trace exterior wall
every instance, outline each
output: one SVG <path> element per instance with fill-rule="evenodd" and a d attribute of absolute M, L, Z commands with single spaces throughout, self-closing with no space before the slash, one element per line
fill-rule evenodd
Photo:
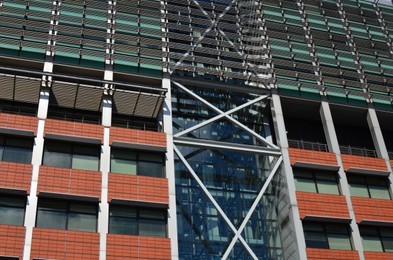
<path fill-rule="evenodd" d="M 74 122 L 70 122 L 66 121 L 50 119 L 46 119 L 45 126 L 45 134 L 48 133 L 65 135 L 82 137 L 99 139 L 102 140 L 103 138 L 103 126 L 99 125 L 90 124 Z"/>
<path fill-rule="evenodd" d="M 95 197 L 100 198 L 101 188 L 101 176 L 100 172 L 85 170 L 67 169 L 48 166 L 41 166 L 40 171 L 38 183 L 37 196 L 41 192 L 49 192 L 65 194 L 87 196 Z"/>
<path fill-rule="evenodd" d="M 107 243 L 107 260 L 124 259 L 134 259 L 167 260 L 171 259 L 171 254 L 170 239 L 164 238 L 154 238 L 131 236 L 120 235 L 112 234 L 108 234 Z"/>
<path fill-rule="evenodd" d="M 10 189 L 14 189 L 26 191 L 26 193 L 30 193 L 30 188 L 32 169 L 32 165 L 21 164 L 17 163 L 4 162 L 0 162 L 0 188 Z"/>
<path fill-rule="evenodd" d="M 329 260 L 339 260 L 337 259 L 344 260 L 358 260 L 359 256 L 357 251 L 343 250 L 335 250 L 323 249 L 307 248 L 307 254 L 308 260 L 318 260 L 322 259 Z"/>
<path fill-rule="evenodd" d="M 374 158 L 358 156 L 343 154 L 341 155 L 344 167 L 344 170 L 347 170 L 352 167 L 354 168 L 358 168 L 369 169 L 374 170 L 387 171 L 386 163 L 385 163 L 384 159 L 380 158 Z"/>
<path fill-rule="evenodd" d="M 393 223 L 393 201 L 391 200 L 377 199 L 369 198 L 351 197 L 356 217 L 357 222 L 364 220 L 384 221 Z"/>
<path fill-rule="evenodd" d="M 164 178 L 158 178 L 142 176 L 136 176 L 123 174 L 109 173 L 108 200 L 109 201 L 115 198 L 118 199 L 123 199 L 135 201 L 141 201 L 152 202 L 157 203 L 168 204 L 168 180 Z"/>
<path fill-rule="evenodd" d="M 33 233 L 33 241 L 31 255 L 31 259 L 37 258 L 54 259 L 83 259 L 96 260 L 99 256 L 99 233 L 83 232 L 64 230 L 47 229 L 39 228 L 34 228 Z"/>
<path fill-rule="evenodd" d="M 165 133 L 157 132 L 146 131 L 131 129 L 127 129 L 115 127 L 110 127 L 110 145 L 115 141 L 129 143 L 141 144 L 150 145 L 161 146 L 166 147 L 166 137 Z"/>
<path fill-rule="evenodd" d="M 296 192 L 297 197 L 299 206 L 300 216 L 302 219 L 306 216 L 333 217 L 331 218 L 343 218 L 347 219 L 350 218 L 346 201 L 345 196 L 339 195 L 323 194 L 319 194 L 308 192 Z"/>
<path fill-rule="evenodd" d="M 318 164 L 326 164 L 336 166 L 337 164 L 336 156 L 332 153 L 315 151 L 298 149 L 294 148 L 288 148 L 291 162 L 291 166 L 297 162 L 304 162 Z"/>
<path fill-rule="evenodd" d="M 22 130 L 34 132 L 34 136 L 36 133 L 38 122 L 38 118 L 29 116 L 16 115 L 12 114 L 4 113 L 0 113 L 0 128 L 5 128 Z"/>
<path fill-rule="evenodd" d="M 0 255 L 15 256 L 21 258 L 23 254 L 25 231 L 25 227 L 19 226 L 0 225 Z"/>

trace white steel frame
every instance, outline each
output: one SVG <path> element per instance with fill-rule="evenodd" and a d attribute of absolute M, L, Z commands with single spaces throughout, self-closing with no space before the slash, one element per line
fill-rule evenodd
<path fill-rule="evenodd" d="M 248 222 L 261 200 L 265 192 L 279 168 L 283 160 L 279 148 L 260 135 L 232 117 L 230 115 L 242 109 L 270 97 L 266 95 L 259 96 L 237 107 L 224 112 L 203 98 L 199 96 L 178 82 L 172 80 L 172 86 L 176 86 L 185 92 L 193 98 L 198 100 L 218 114 L 218 115 L 173 135 L 173 148 L 176 154 L 181 161 L 201 188 L 207 197 L 233 232 L 234 236 L 222 257 L 225 260 L 228 258 L 236 243 L 239 240 L 253 259 L 258 259 L 253 251 L 241 235 Z M 232 151 L 252 153 L 275 157 L 274 165 L 266 180 L 238 229 L 234 225 L 214 198 L 180 151 L 176 144 L 226 150 L 232 150 Z M 198 139 L 181 137 L 186 134 L 218 120 L 224 117 L 238 126 L 262 142 L 266 146 L 240 145 L 235 143 L 231 143 Z"/>

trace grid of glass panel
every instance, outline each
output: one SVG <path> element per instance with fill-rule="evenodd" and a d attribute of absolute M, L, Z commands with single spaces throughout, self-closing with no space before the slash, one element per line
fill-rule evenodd
<path fill-rule="evenodd" d="M 13 162 L 18 163 L 30 164 L 31 162 L 32 155 L 33 139 L 20 137 L 4 136 L 0 136 L 0 157 L 1 161 Z"/>
<path fill-rule="evenodd" d="M 43 165 L 56 167 L 77 169 L 98 171 L 99 169 L 100 148 L 97 146 L 92 146 L 81 144 L 70 143 L 51 141 L 46 141 L 45 144 L 43 159 Z"/>
<path fill-rule="evenodd" d="M 347 177 L 350 189 L 351 196 L 356 196 L 370 198 L 387 199 L 391 200 L 391 196 L 389 191 L 389 187 L 390 183 L 387 177 L 367 176 L 356 175 L 352 174 L 348 174 Z"/>
<path fill-rule="evenodd" d="M 140 152 L 133 151 L 122 149 L 117 149 L 113 148 L 111 152 L 111 172 L 127 174 L 136 175 L 156 177 L 163 177 L 163 155 L 158 153 Z"/>
<path fill-rule="evenodd" d="M 114 205 L 110 205 L 109 222 L 109 233 L 115 234 L 134 235 L 144 236 L 161 237 L 166 237 L 166 219 L 167 219 L 165 210 L 154 209 L 146 208 L 138 208 L 127 206 Z"/>
<path fill-rule="evenodd" d="M 383 252 L 393 252 L 393 229 L 390 227 L 361 226 L 359 228 L 359 229 L 362 240 L 364 251 Z"/>
<path fill-rule="evenodd" d="M 303 222 L 303 227 L 305 238 L 306 243 L 306 247 L 311 248 L 337 249 L 342 250 L 352 250 L 352 243 L 350 237 L 349 226 L 344 224 L 336 224 L 313 222 Z"/>
<path fill-rule="evenodd" d="M 69 230 L 96 232 L 97 226 L 97 205 L 94 203 L 89 203 L 69 201 L 43 198 L 40 198 L 38 202 L 36 225 L 36 227 Z"/>
<path fill-rule="evenodd" d="M 0 194 L 0 222 L 1 224 L 22 226 L 24 222 L 25 209 L 26 199 L 24 196 L 15 196 L 8 194 Z"/>
<path fill-rule="evenodd" d="M 337 173 L 333 172 L 327 172 L 315 170 L 310 170 L 297 168 L 293 170 L 295 180 L 296 190 L 298 191 L 319 193 L 340 195 L 340 191 L 338 185 Z"/>

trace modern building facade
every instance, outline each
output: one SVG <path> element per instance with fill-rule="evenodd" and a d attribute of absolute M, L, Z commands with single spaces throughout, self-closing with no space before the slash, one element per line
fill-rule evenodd
<path fill-rule="evenodd" d="M 0 259 L 343 259 L 393 259 L 393 104 L 393 3 L 389 1 L 349 0 L 261 0 L 257 1 L 203 0 L 112 0 L 0 0 L 0 177 Z"/>

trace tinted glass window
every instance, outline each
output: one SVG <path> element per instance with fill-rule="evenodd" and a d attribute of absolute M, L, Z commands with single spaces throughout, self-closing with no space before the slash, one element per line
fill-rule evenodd
<path fill-rule="evenodd" d="M 23 225 L 24 219 L 26 197 L 7 195 L 9 194 L 0 194 L 0 223 L 2 224 L 13 225 L 19 225 L 19 226 Z"/>

